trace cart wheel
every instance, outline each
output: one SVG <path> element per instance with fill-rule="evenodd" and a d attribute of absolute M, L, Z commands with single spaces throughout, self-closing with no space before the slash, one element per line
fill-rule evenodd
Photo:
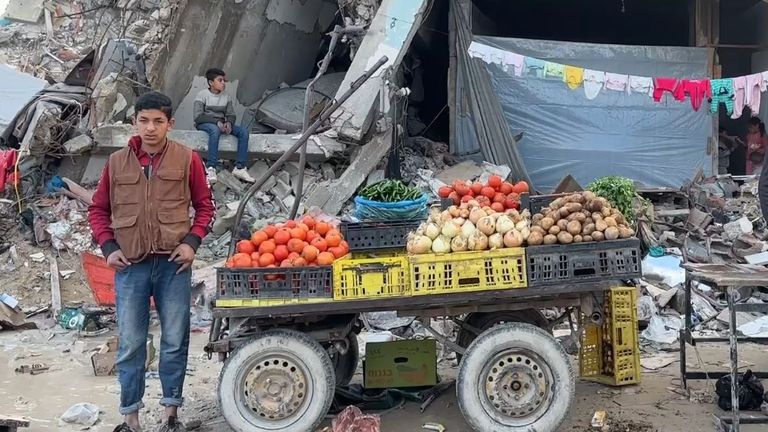
<path fill-rule="evenodd" d="M 543 329 L 547 329 L 548 322 L 538 309 L 526 309 L 524 310 L 515 310 L 481 313 L 472 313 L 466 318 L 465 323 L 482 331 L 487 330 L 499 324 L 518 322 L 531 324 Z M 455 342 L 462 347 L 467 348 L 478 335 L 471 331 L 460 328 Z M 457 361 L 461 361 L 462 355 L 457 352 Z"/>
<path fill-rule="evenodd" d="M 567 356 L 560 344 L 547 332 L 530 324 L 520 323 L 509 323 L 496 326 L 482 333 L 469 347 L 460 366 L 457 387 L 458 404 L 466 421 L 477 431 L 516 432 L 541 431 L 555 431 L 565 419 L 574 399 L 575 381 L 572 368 Z"/>
<path fill-rule="evenodd" d="M 339 387 L 348 385 L 356 373 L 359 361 L 359 346 L 357 336 L 355 333 L 350 333 L 347 337 L 348 349 L 346 353 L 342 355 L 336 349 L 332 350 L 331 359 L 335 371 L 336 381 L 336 386 Z"/>
<path fill-rule="evenodd" d="M 284 329 L 276 329 L 264 332 L 232 353 L 223 367 L 220 377 L 218 391 L 220 409 L 229 426 L 237 432 L 300 431 L 313 431 L 323 420 L 331 404 L 335 389 L 335 376 L 332 364 L 327 352 L 319 343 L 303 333 Z"/>

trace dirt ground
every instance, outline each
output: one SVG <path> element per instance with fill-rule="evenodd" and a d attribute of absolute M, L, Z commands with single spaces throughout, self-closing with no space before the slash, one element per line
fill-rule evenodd
<path fill-rule="evenodd" d="M 106 336 L 95 338 L 78 338 L 76 333 L 55 329 L 0 333 L 0 414 L 28 417 L 32 422 L 31 431 L 74 431 L 82 429 L 69 425 L 60 425 L 58 417 L 76 402 L 88 402 L 98 405 L 102 411 L 100 421 L 89 430 L 96 432 L 109 432 L 120 419 L 118 413 L 119 387 L 115 377 L 94 377 L 89 358 L 91 352 L 104 342 Z M 607 410 L 611 432 L 635 432 L 683 430 L 691 432 L 713 430 L 712 415 L 719 412 L 712 396 L 714 383 L 699 381 L 692 383 L 693 392 L 690 399 L 681 392 L 678 379 L 679 363 L 675 362 L 657 371 L 644 371 L 642 385 L 619 388 L 613 388 L 591 383 L 579 382 L 574 406 L 562 431 L 589 431 L 592 415 L 597 410 Z M 230 432 L 219 414 L 216 399 L 216 386 L 220 363 L 208 359 L 202 350 L 207 338 L 206 333 L 193 333 L 185 392 L 186 406 L 182 415 L 187 422 L 201 425 L 196 429 L 202 432 Z M 418 431 L 424 422 L 439 422 L 450 432 L 470 431 L 457 408 L 454 391 L 447 391 L 422 415 L 417 404 L 407 404 L 404 409 L 386 414 L 382 417 L 383 432 Z M 152 431 L 160 421 L 160 381 L 150 373 L 145 399 L 147 407 L 142 414 L 145 430 Z M 741 350 L 742 366 L 762 370 L 768 369 L 767 347 L 746 344 Z M 721 347 L 699 348 L 700 357 L 706 360 L 704 368 L 710 371 L 724 369 L 728 352 Z M 42 362 L 51 367 L 49 371 L 35 376 L 15 374 L 14 370 L 19 365 Z M 443 376 L 455 375 L 456 369 L 443 367 Z M 695 367 L 697 356 L 689 354 L 689 366 Z M 763 430 L 744 427 L 744 431 Z"/>

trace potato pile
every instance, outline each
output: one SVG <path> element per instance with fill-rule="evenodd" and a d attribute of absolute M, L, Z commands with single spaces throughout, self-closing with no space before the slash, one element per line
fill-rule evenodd
<path fill-rule="evenodd" d="M 609 201 L 591 192 L 587 191 L 572 194 L 556 199 L 547 207 L 542 208 L 541 212 L 534 215 L 527 242 L 531 246 L 540 245 L 565 244 L 622 239 L 633 237 L 635 233 L 633 229 L 629 227 L 624 216 L 619 210 L 612 208 Z"/>

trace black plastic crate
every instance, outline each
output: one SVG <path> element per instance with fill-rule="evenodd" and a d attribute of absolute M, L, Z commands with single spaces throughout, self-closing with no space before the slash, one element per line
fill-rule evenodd
<path fill-rule="evenodd" d="M 641 277 L 641 255 L 639 238 L 619 240 L 562 245 L 528 246 L 526 252 L 529 287 L 557 284 L 586 282 L 610 279 L 629 279 Z"/>
<path fill-rule="evenodd" d="M 410 232 L 415 231 L 424 220 L 408 220 L 404 221 L 370 221 L 355 223 L 342 223 L 340 228 L 344 239 L 349 245 L 350 251 L 359 251 L 385 249 L 402 248 L 406 246 L 407 237 Z"/>
<path fill-rule="evenodd" d="M 532 215 L 540 212 L 542 208 L 549 206 L 554 200 L 561 197 L 571 195 L 567 193 L 563 194 L 535 195 L 527 195 L 527 206 L 524 199 L 521 208 L 528 208 Z"/>
<path fill-rule="evenodd" d="M 240 269 L 217 268 L 217 299 L 288 299 L 311 298 L 333 298 L 332 271 L 332 266 L 321 266 L 317 267 L 287 267 Z"/>

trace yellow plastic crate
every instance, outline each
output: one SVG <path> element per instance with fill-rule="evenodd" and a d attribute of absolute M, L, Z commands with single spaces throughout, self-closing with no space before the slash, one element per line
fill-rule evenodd
<path fill-rule="evenodd" d="M 580 370 L 582 378 L 588 380 L 615 386 L 638 384 L 641 380 L 641 370 L 636 303 L 636 288 L 612 288 L 606 293 L 605 306 L 605 314 L 602 327 L 594 324 L 584 325 L 581 339 L 580 360 Z"/>
<path fill-rule="evenodd" d="M 252 298 L 245 298 L 241 299 L 220 299 L 215 301 L 215 306 L 223 308 L 252 307 L 265 307 L 278 306 L 292 304 L 319 303 L 326 302 L 332 302 L 333 298 L 268 298 L 264 299 Z"/>
<path fill-rule="evenodd" d="M 346 257 L 333 263 L 333 300 L 366 299 L 386 297 L 403 297 L 412 295 L 408 259 L 404 252 L 384 252 L 371 251 L 367 252 L 353 252 Z"/>
<path fill-rule="evenodd" d="M 466 252 L 443 254 L 429 254 L 409 256 L 410 272 L 413 288 L 413 295 L 424 295 L 474 291 L 497 290 L 527 287 L 525 248 L 504 248 L 490 251 Z"/>

